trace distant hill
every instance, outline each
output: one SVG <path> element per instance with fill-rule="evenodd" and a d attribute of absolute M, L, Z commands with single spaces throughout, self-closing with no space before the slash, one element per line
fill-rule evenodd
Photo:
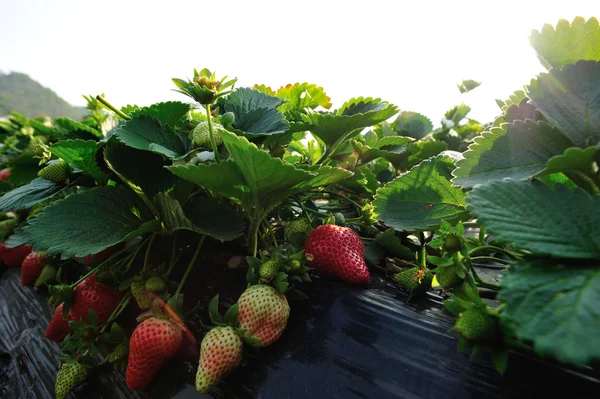
<path fill-rule="evenodd" d="M 14 111 L 18 112 L 30 118 L 42 116 L 58 117 L 63 116 L 78 120 L 82 119 L 88 110 L 82 107 L 75 107 L 69 104 L 61 98 L 53 91 L 44 87 L 34 80 L 25 74 L 14 72 L 7 74 L 0 73 L 0 117 L 7 115 Z"/>

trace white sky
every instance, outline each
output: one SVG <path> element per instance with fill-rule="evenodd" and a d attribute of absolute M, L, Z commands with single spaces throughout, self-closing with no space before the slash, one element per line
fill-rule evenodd
<path fill-rule="evenodd" d="M 186 101 L 186 97 L 173 91 L 172 77 L 190 78 L 194 67 L 216 70 L 219 76 L 238 77 L 238 88 L 263 82 L 275 89 L 284 84 L 307 81 L 323 86 L 336 107 L 354 96 L 379 97 L 406 110 L 421 112 L 431 118 L 436 126 L 446 110 L 463 101 L 473 108 L 471 116 L 483 122 L 492 120 L 498 111 L 494 98 L 505 99 L 543 69 L 527 39 L 532 29 L 541 29 L 544 23 L 555 25 L 559 18 L 571 20 L 576 16 L 599 17 L 600 3 L 596 0 L 408 1 L 365 0 L 361 1 L 306 0 L 302 1 L 170 1 L 0 0 L 0 70 L 25 72 L 72 104 L 85 105 L 81 95 L 105 93 L 107 99 L 117 106 L 133 103 L 143 105 L 170 100 Z M 484 85 L 467 95 L 460 95 L 455 85 L 464 78 L 480 80 Z"/>

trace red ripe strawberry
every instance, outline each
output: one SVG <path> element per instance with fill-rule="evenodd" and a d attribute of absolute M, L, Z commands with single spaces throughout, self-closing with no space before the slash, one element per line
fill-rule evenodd
<path fill-rule="evenodd" d="M 31 253 L 32 247 L 27 245 L 23 245 L 18 247 L 12 248 L 5 248 L 2 252 L 2 261 L 9 267 L 19 267 L 22 263 L 26 256 Z"/>
<path fill-rule="evenodd" d="M 240 328 L 245 329 L 244 338 L 249 344 L 259 347 L 265 347 L 276 341 L 281 335 L 286 327 L 290 312 L 290 308 L 286 297 L 270 285 L 263 285 L 262 284 L 252 286 L 245 290 L 238 300 L 238 319 Z"/>
<path fill-rule="evenodd" d="M 184 328 L 179 324 L 169 319 L 156 317 L 152 317 L 145 320 L 137 326 L 132 335 L 129 344 L 129 354 L 126 375 L 126 383 L 129 388 L 135 391 L 143 390 L 154 378 L 165 361 L 173 357 L 178 351 L 182 343 Z"/>
<path fill-rule="evenodd" d="M 8 182 L 11 172 L 12 171 L 8 168 L 6 168 L 1 170 L 0 171 L 0 180 L 2 180 L 6 182 Z"/>
<path fill-rule="evenodd" d="M 53 317 L 48 326 L 45 333 L 45 337 L 50 340 L 56 342 L 62 342 L 67 335 L 71 332 L 71 328 L 69 327 L 67 319 L 63 318 L 62 312 L 63 308 L 62 302 L 56 309 L 54 313 Z"/>
<path fill-rule="evenodd" d="M 32 252 L 26 256 L 22 263 L 21 268 L 21 284 L 25 286 L 32 286 L 40 275 L 47 260 L 43 252 Z"/>
<path fill-rule="evenodd" d="M 81 320 L 85 321 L 90 309 L 94 310 L 98 317 L 98 323 L 102 324 L 106 322 L 123 297 L 123 293 L 118 290 L 114 290 L 106 285 L 96 282 L 94 273 L 76 286 L 73 291 L 73 306 L 66 318 L 62 318 L 62 303 L 57 309 L 46 331 L 45 337 L 56 342 L 61 342 L 71 330 L 68 326 L 68 321 L 73 320 L 79 321 Z"/>
<path fill-rule="evenodd" d="M 209 331 L 202 340 L 199 365 L 197 372 L 195 385 L 197 390 L 201 393 L 207 393 L 228 373 L 240 364 L 242 357 L 243 342 L 235 329 L 229 326 L 223 327 L 216 327 Z"/>
<path fill-rule="evenodd" d="M 354 231 L 349 228 L 328 224 L 319 226 L 309 235 L 304 244 L 305 252 L 308 258 L 312 258 L 310 265 L 314 270 L 323 275 L 336 277 L 344 281 L 351 283 L 370 284 L 370 276 L 369 271 L 364 260 L 364 248 L 359 236 Z"/>
<path fill-rule="evenodd" d="M 85 320 L 90 309 L 93 309 L 98 316 L 99 325 L 105 323 L 108 319 L 123 297 L 123 292 L 113 289 L 106 285 L 96 281 L 94 273 L 76 286 L 74 290 L 73 303 L 73 307 L 68 314 L 69 320 Z"/>

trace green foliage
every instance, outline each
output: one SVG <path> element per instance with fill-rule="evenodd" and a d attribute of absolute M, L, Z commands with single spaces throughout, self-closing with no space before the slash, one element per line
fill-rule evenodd
<path fill-rule="evenodd" d="M 284 133 L 288 129 L 289 124 L 285 119 L 282 113 L 277 107 L 283 104 L 284 100 L 269 95 L 257 90 L 248 88 L 240 88 L 225 98 L 219 99 L 218 104 L 223 109 L 223 113 L 232 112 L 235 116 L 234 129 L 239 132 L 254 135 L 267 135 Z"/>
<path fill-rule="evenodd" d="M 542 260 L 538 261 L 526 261 L 513 265 L 514 269 L 503 280 L 499 298 L 507 304 L 502 317 L 514 324 L 517 338 L 532 342 L 537 353 L 544 356 L 552 356 L 562 361 L 582 365 L 600 359 L 600 335 L 595 333 L 600 325 L 600 313 L 597 304 L 600 299 L 600 267 L 580 267 L 571 265 L 557 264 Z"/>
<path fill-rule="evenodd" d="M 465 194 L 460 188 L 452 187 L 450 182 L 451 172 L 457 158 L 461 154 L 441 154 L 422 163 L 377 191 L 373 204 L 380 220 L 389 226 L 397 230 L 428 230 L 436 228 L 442 220 L 458 220 L 467 217 Z"/>
<path fill-rule="evenodd" d="M 66 188 L 64 185 L 60 185 L 50 181 L 40 178 L 36 178 L 28 184 L 11 191 L 0 197 L 0 210 L 5 211 L 13 210 L 16 211 L 29 208 L 54 196 Z"/>
<path fill-rule="evenodd" d="M 148 116 L 142 116 L 142 117 L 130 120 L 113 130 L 113 137 L 128 146 L 136 149 L 154 152 L 165 156 L 172 159 L 176 159 L 186 154 L 185 144 L 181 136 L 169 126 L 164 124 L 158 120 Z"/>
<path fill-rule="evenodd" d="M 302 118 L 303 122 L 307 124 L 307 130 L 310 130 L 312 134 L 322 140 L 325 144 L 327 149 L 327 153 L 330 154 L 343 142 L 352 136 L 358 134 L 361 129 L 383 122 L 397 113 L 397 108 L 394 106 L 378 99 L 358 97 L 350 100 L 343 105 L 339 110 L 332 112 L 314 113 L 303 115 Z"/>
<path fill-rule="evenodd" d="M 122 187 L 112 187 L 108 186 L 96 188 L 79 194 L 72 195 L 48 207 L 34 219 L 31 220 L 25 230 L 29 242 L 34 244 L 36 250 L 46 250 L 48 255 L 54 255 L 61 254 L 63 259 L 75 256 L 83 257 L 89 254 L 95 254 L 108 247 L 151 231 L 156 231 L 158 227 L 158 221 L 154 218 L 145 204 L 132 191 Z"/>
<path fill-rule="evenodd" d="M 546 164 L 550 158 L 560 155 L 572 145 L 571 141 L 558 130 L 543 122 L 528 121 L 518 121 L 493 128 L 476 138 L 464 155 L 464 159 L 457 163 L 457 168 L 453 173 L 455 177 L 454 183 L 465 188 L 469 188 L 489 181 L 510 178 L 521 180 L 527 180 L 541 173 L 546 170 Z"/>
<path fill-rule="evenodd" d="M 558 184 L 552 189 L 539 182 L 522 182 L 511 180 L 505 181 L 495 181 L 474 188 L 467 199 L 469 210 L 477 216 L 480 223 L 504 242 L 512 242 L 536 254 L 567 258 L 600 258 L 600 212 L 593 211 L 600 208 L 600 196 L 593 196 L 580 189 L 571 189 Z"/>
<path fill-rule="evenodd" d="M 412 137 L 416 139 L 421 139 L 430 133 L 433 129 L 433 123 L 426 117 L 418 113 L 403 111 L 399 115 L 395 121 L 390 125 L 399 135 Z"/>
<path fill-rule="evenodd" d="M 118 175 L 127 181 L 139 187 L 147 196 L 152 197 L 157 193 L 171 189 L 175 183 L 175 177 L 164 167 L 170 164 L 157 153 L 139 150 L 129 147 L 119 143 L 111 143 L 105 147 L 104 152 L 105 161 L 111 169 Z"/>
<path fill-rule="evenodd" d="M 538 78 L 533 80 L 527 88 L 527 93 L 532 102 L 548 121 L 554 124 L 572 141 L 572 145 L 582 148 L 594 145 L 600 141 L 600 87 L 597 83 L 600 79 L 600 62 L 592 61 L 579 61 L 575 64 L 570 64 L 561 69 L 553 69 L 548 73 L 540 74 Z"/>
<path fill-rule="evenodd" d="M 96 161 L 96 155 L 100 145 L 96 142 L 92 140 L 87 141 L 81 140 L 62 140 L 50 147 L 50 152 L 72 166 L 81 170 L 89 174 L 95 179 L 102 182 L 106 177 L 105 173 L 101 170 Z"/>
<path fill-rule="evenodd" d="M 456 84 L 461 94 L 463 94 L 475 89 L 481 85 L 481 82 L 479 82 L 474 80 L 466 79 L 468 80 L 463 80 L 460 84 Z"/>
<path fill-rule="evenodd" d="M 581 17 L 576 17 L 571 24 L 566 20 L 562 19 L 557 23 L 556 28 L 549 24 L 544 25 L 541 32 L 536 30 L 531 31 L 530 41 L 537 53 L 541 63 L 548 69 L 553 68 L 561 68 L 568 64 L 574 63 L 580 60 L 587 60 L 600 61 L 600 47 L 597 45 L 600 41 L 600 27 L 597 19 L 594 16 L 587 21 Z"/>
<path fill-rule="evenodd" d="M 126 114 L 132 118 L 138 118 L 142 116 L 150 116 L 167 125 L 174 127 L 191 109 L 190 105 L 181 102 L 173 101 L 163 102 L 146 107 L 141 107 L 129 105 L 122 108 L 121 110 Z"/>

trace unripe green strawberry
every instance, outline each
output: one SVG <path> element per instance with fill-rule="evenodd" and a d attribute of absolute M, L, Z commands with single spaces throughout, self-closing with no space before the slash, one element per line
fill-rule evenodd
<path fill-rule="evenodd" d="M 150 291 L 154 293 L 160 293 L 164 291 L 166 287 L 166 283 L 164 279 L 162 277 L 158 276 L 153 276 L 148 279 L 145 284 L 145 288 Z"/>
<path fill-rule="evenodd" d="M 238 300 L 238 319 L 240 328 L 245 329 L 244 339 L 252 346 L 265 347 L 276 341 L 282 334 L 286 326 L 289 317 L 290 309 L 288 302 L 285 296 L 269 285 L 264 285 L 260 284 L 249 287 L 242 294 Z"/>
<path fill-rule="evenodd" d="M 393 275 L 393 280 L 402 287 L 410 291 L 411 294 L 419 294 L 428 291 L 431 287 L 433 276 L 429 270 L 425 269 L 421 269 L 417 267 L 412 268 Z"/>
<path fill-rule="evenodd" d="M 155 295 L 151 295 L 146 292 L 146 283 L 143 281 L 136 281 L 131 284 L 131 290 L 132 294 L 136 301 L 138 305 L 141 309 L 150 309 Z"/>
<path fill-rule="evenodd" d="M 232 127 L 232 126 L 235 122 L 235 114 L 232 112 L 225 112 L 220 118 L 220 122 L 222 126 L 227 127 Z"/>
<path fill-rule="evenodd" d="M 18 220 L 15 218 L 11 218 L 4 220 L 0 221 L 0 233 L 7 235 L 11 233 L 14 227 L 18 224 Z"/>
<path fill-rule="evenodd" d="M 51 164 L 45 167 L 38 172 L 38 177 L 57 183 L 62 183 L 66 181 L 70 172 L 68 164 L 62 161 L 55 163 Z"/>
<path fill-rule="evenodd" d="M 447 289 L 455 287 L 459 285 L 463 282 L 463 279 L 458 276 L 453 265 L 448 267 L 443 267 L 436 273 L 436 277 L 438 282 L 443 288 Z"/>
<path fill-rule="evenodd" d="M 243 341 L 237 333 L 235 329 L 229 326 L 214 328 L 207 333 L 203 339 L 201 345 L 199 366 L 197 372 L 195 384 L 197 391 L 201 393 L 207 393 L 228 373 L 240 364 L 242 356 Z"/>
<path fill-rule="evenodd" d="M 460 314 L 456 323 L 452 331 L 459 333 L 463 337 L 472 341 L 479 342 L 493 340 L 497 335 L 499 325 L 497 317 L 491 315 L 486 312 L 485 309 L 475 307 L 466 310 Z"/>
<path fill-rule="evenodd" d="M 78 362 L 69 362 L 64 364 L 57 374 L 55 386 L 56 399 L 64 399 L 70 392 L 74 388 L 82 383 L 87 378 L 87 368 Z"/>
<path fill-rule="evenodd" d="M 108 358 L 109 362 L 114 363 L 121 360 L 125 359 L 128 357 L 129 349 L 129 345 L 127 341 L 126 341 L 117 345 L 113 351 L 109 356 Z"/>
<path fill-rule="evenodd" d="M 443 245 L 443 249 L 448 252 L 453 253 L 453 252 L 457 252 L 461 249 L 462 245 L 462 237 L 455 233 L 448 233 L 444 239 Z"/>
<path fill-rule="evenodd" d="M 208 122 L 200 122 L 193 130 L 191 133 L 192 144 L 194 148 L 200 147 L 211 148 L 211 144 L 209 127 Z M 222 124 L 213 123 L 213 132 L 217 145 L 222 144 L 222 139 L 218 131 L 223 130 Z"/>
<path fill-rule="evenodd" d="M 302 265 L 302 263 L 297 259 L 288 259 L 286 263 L 288 267 L 292 270 L 296 270 L 300 268 Z"/>
<path fill-rule="evenodd" d="M 41 273 L 35 282 L 34 286 L 37 287 L 53 282 L 56 278 L 57 270 L 54 266 L 50 265 L 45 265 Z"/>
<path fill-rule="evenodd" d="M 288 238 L 295 233 L 307 233 L 311 227 L 309 221 L 303 218 L 293 220 L 287 224 L 284 228 L 284 235 Z"/>
<path fill-rule="evenodd" d="M 259 274 L 261 279 L 268 281 L 270 281 L 277 273 L 279 269 L 279 264 L 277 261 L 273 260 L 268 260 L 262 264 L 259 270 Z"/>

